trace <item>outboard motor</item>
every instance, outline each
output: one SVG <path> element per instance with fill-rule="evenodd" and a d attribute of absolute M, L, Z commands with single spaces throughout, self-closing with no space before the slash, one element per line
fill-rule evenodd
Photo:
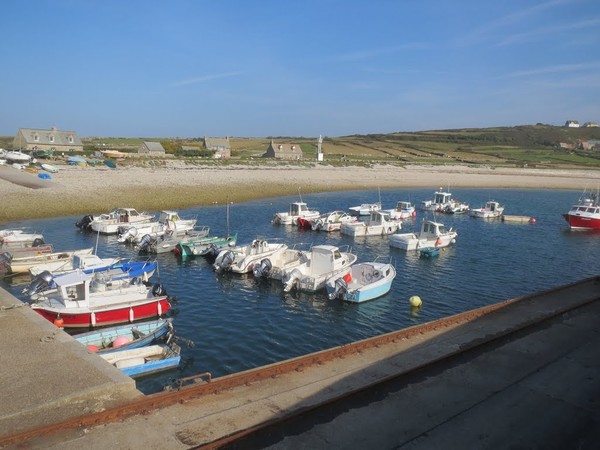
<path fill-rule="evenodd" d="M 259 264 L 255 264 L 253 267 L 253 273 L 255 278 L 267 277 L 269 274 L 272 268 L 272 264 L 270 260 L 271 259 L 266 258 L 261 260 Z"/>
<path fill-rule="evenodd" d="M 311 229 L 314 231 L 320 231 L 323 227 L 323 219 L 319 219 L 321 218 L 314 220 L 311 224 Z"/>
<path fill-rule="evenodd" d="M 31 296 L 45 289 L 54 288 L 54 283 L 52 274 L 48 271 L 43 271 L 36 276 L 32 281 L 28 287 L 24 288 L 22 292 L 27 295 Z"/>
<path fill-rule="evenodd" d="M 93 216 L 91 215 L 86 215 L 80 220 L 75 224 L 80 230 L 85 231 L 89 231 L 90 229 L 91 222 L 93 221 Z"/>
<path fill-rule="evenodd" d="M 210 244 L 210 245 L 203 256 L 208 260 L 211 261 L 215 261 L 220 251 L 219 247 L 214 244 Z"/>
<path fill-rule="evenodd" d="M 151 235 L 147 234 L 145 234 L 140 241 L 138 245 L 139 251 L 141 253 L 146 253 L 149 251 L 150 247 L 154 240 L 154 239 Z"/>
<path fill-rule="evenodd" d="M 0 275 L 4 275 L 8 272 L 9 266 L 9 264 L 12 259 L 12 255 L 8 252 L 4 252 L 0 253 Z"/>
<path fill-rule="evenodd" d="M 234 261 L 235 258 L 233 252 L 227 251 L 219 254 L 216 259 L 213 265 L 214 270 L 219 273 L 225 270 L 228 270 Z"/>
<path fill-rule="evenodd" d="M 286 275 L 286 279 L 284 282 L 284 286 L 283 291 L 286 293 L 290 292 L 295 286 L 297 288 L 302 276 L 301 272 L 297 269 L 294 269 L 290 274 Z"/>
<path fill-rule="evenodd" d="M 32 243 L 32 247 L 38 247 L 46 245 L 46 244 L 43 238 L 36 238 Z"/>
<path fill-rule="evenodd" d="M 136 227 L 119 227 L 119 235 L 118 242 L 123 243 L 128 241 L 137 236 L 138 231 Z"/>
<path fill-rule="evenodd" d="M 347 292 L 348 284 L 344 277 L 338 277 L 335 281 L 332 291 L 328 293 L 328 299 L 333 300 L 337 298 L 341 298 L 344 293 Z M 328 284 L 327 288 L 328 292 L 330 289 Z"/>
<path fill-rule="evenodd" d="M 153 296 L 156 297 L 167 295 L 167 292 L 163 285 L 159 283 L 155 283 L 153 286 L 151 291 Z"/>

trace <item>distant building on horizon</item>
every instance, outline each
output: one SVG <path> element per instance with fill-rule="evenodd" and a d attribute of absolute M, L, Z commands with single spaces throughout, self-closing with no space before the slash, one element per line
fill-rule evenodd
<path fill-rule="evenodd" d="M 20 128 L 17 132 L 12 145 L 14 149 L 30 151 L 47 151 L 56 152 L 83 151 L 83 144 L 81 140 L 74 131 L 59 131 L 55 125 L 49 129 Z"/>
<path fill-rule="evenodd" d="M 230 141 L 228 136 L 224 138 L 218 138 L 208 137 L 204 136 L 204 146 L 206 150 L 214 151 L 212 157 L 216 159 L 227 159 L 231 158 L 231 148 Z"/>
<path fill-rule="evenodd" d="M 138 149 L 138 153 L 140 154 L 165 155 L 165 150 L 160 142 L 151 142 L 147 141 L 142 143 L 142 144 Z"/>
<path fill-rule="evenodd" d="M 576 120 L 567 120 L 565 124 L 566 128 L 567 127 L 577 128 L 581 126 L 580 125 L 578 121 Z"/>
<path fill-rule="evenodd" d="M 266 152 L 262 156 L 266 158 L 272 158 L 288 160 L 302 160 L 303 154 L 299 144 L 275 144 L 272 139 Z"/>

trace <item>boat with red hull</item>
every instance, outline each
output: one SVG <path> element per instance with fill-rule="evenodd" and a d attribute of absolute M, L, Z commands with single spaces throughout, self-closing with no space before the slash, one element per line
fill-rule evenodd
<path fill-rule="evenodd" d="M 598 194 L 592 194 L 589 196 L 584 196 L 580 198 L 577 204 L 573 205 L 569 211 L 563 215 L 568 224 L 571 229 L 590 230 L 600 230 L 600 205 L 598 202 Z"/>
<path fill-rule="evenodd" d="M 47 319 L 66 328 L 89 328 L 126 323 L 163 316 L 171 307 L 170 298 L 161 284 L 149 285 L 129 279 L 104 282 L 98 280 L 90 275 L 78 270 L 78 271 L 56 278 L 56 289 L 44 294 L 31 304 L 31 308 Z"/>

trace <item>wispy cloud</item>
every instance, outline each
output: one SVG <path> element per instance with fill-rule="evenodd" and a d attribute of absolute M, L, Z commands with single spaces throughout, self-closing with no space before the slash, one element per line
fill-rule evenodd
<path fill-rule="evenodd" d="M 528 41 L 537 40 L 542 37 L 564 32 L 581 31 L 590 28 L 595 28 L 600 26 L 600 18 L 595 18 L 593 19 L 586 20 L 568 24 L 564 24 L 548 27 L 544 27 L 526 32 L 512 35 L 504 39 L 497 44 L 500 46 L 511 45 Z"/>
<path fill-rule="evenodd" d="M 480 44 L 482 40 L 494 38 L 496 34 L 501 33 L 505 30 L 522 24 L 533 18 L 538 18 L 545 11 L 567 5 L 572 4 L 574 0 L 551 0 L 526 8 L 519 9 L 515 12 L 501 16 L 491 21 L 482 23 L 460 39 L 455 42 L 459 46 L 469 46 L 475 44 Z"/>
<path fill-rule="evenodd" d="M 571 64 L 558 65 L 543 67 L 532 69 L 512 72 L 499 78 L 512 78 L 527 77 L 548 74 L 579 72 L 589 70 L 597 70 L 600 66 L 600 62 L 592 62 L 594 63 Z"/>
<path fill-rule="evenodd" d="M 199 84 L 219 79 L 228 78 L 238 76 L 244 72 L 225 72 L 227 73 L 214 74 L 206 75 L 201 77 L 197 77 L 184 80 L 177 81 L 170 84 L 173 86 L 182 86 L 194 84 Z"/>

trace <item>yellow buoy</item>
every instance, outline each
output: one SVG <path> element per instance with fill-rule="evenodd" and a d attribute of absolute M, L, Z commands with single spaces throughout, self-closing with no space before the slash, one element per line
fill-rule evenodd
<path fill-rule="evenodd" d="M 414 307 L 419 307 L 422 305 L 422 301 L 420 297 L 416 295 L 414 295 L 409 298 L 410 305 Z"/>

